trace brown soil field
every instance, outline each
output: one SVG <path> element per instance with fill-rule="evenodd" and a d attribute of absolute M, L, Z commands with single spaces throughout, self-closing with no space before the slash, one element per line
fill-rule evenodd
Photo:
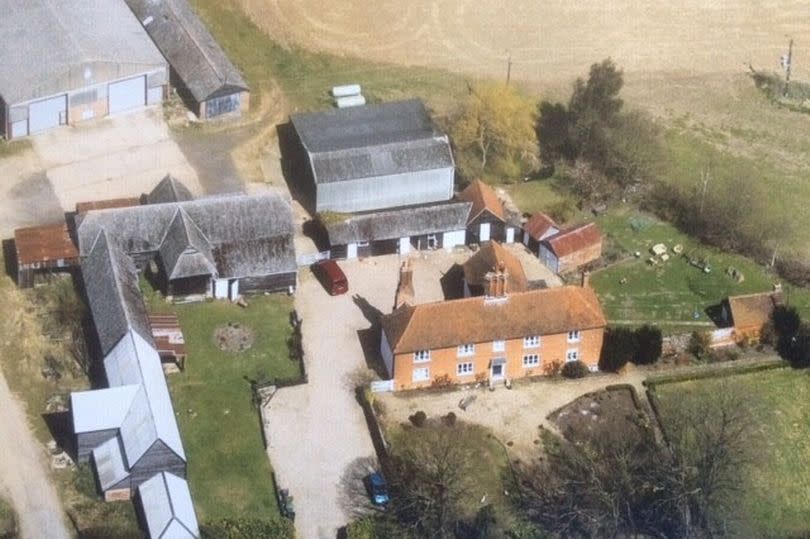
<path fill-rule="evenodd" d="M 512 76 L 516 79 L 548 85 L 556 81 L 568 83 L 585 72 L 588 65 L 611 55 L 632 79 L 634 74 L 697 74 L 740 73 L 750 61 L 757 68 L 779 70 L 779 58 L 786 50 L 789 35 L 799 38 L 794 50 L 794 73 L 798 79 L 810 77 L 810 62 L 801 62 L 810 55 L 810 40 L 799 39 L 810 31 L 810 3 L 802 0 L 682 0 L 677 2 L 625 0 L 580 0 L 576 2 L 525 0 L 472 1 L 468 0 L 379 0 L 375 2 L 351 0 L 237 0 L 254 20 L 280 42 L 329 52 L 403 64 L 439 67 L 466 73 L 505 76 L 508 56 L 513 57 Z"/>

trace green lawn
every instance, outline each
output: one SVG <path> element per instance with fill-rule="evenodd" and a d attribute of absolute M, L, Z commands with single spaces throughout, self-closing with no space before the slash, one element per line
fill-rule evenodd
<path fill-rule="evenodd" d="M 177 313 L 186 339 L 188 356 L 185 371 L 168 377 L 173 400 L 188 461 L 188 473 L 193 497 L 200 521 L 204 523 L 223 518 L 244 515 L 259 518 L 272 518 L 278 514 L 271 477 L 272 468 L 264 449 L 258 412 L 252 404 L 249 380 L 268 378 L 294 378 L 300 375 L 298 364 L 288 358 L 287 340 L 291 333 L 288 315 L 293 307 L 291 298 L 280 295 L 250 297 L 247 309 L 224 302 L 182 305 L 173 308 Z M 225 353 L 214 343 L 214 329 L 232 323 L 255 330 L 255 340 L 252 347 L 242 352 Z"/>
<path fill-rule="evenodd" d="M 656 386 L 662 417 L 665 423 L 668 411 L 685 399 L 709 399 L 721 384 L 728 384 L 746 396 L 762 436 L 761 458 L 745 476 L 745 482 L 740 501 L 740 514 L 746 518 L 741 529 L 729 535 L 737 537 L 804 537 L 810 528 L 810 469 L 807 465 L 810 454 L 810 379 L 808 372 L 789 369 L 779 369 L 748 374 Z"/>
<path fill-rule="evenodd" d="M 713 326 L 704 309 L 718 303 L 727 296 L 771 290 L 772 284 L 781 280 L 750 259 L 705 246 L 668 224 L 628 207 L 619 207 L 601 216 L 597 220 L 609 243 L 608 249 L 616 251 L 629 259 L 593 274 L 591 281 L 600 298 L 609 321 L 648 321 L 657 323 L 669 333 L 698 328 L 703 323 L 708 330 Z M 646 262 L 651 255 L 650 248 L 657 243 L 664 243 L 669 249 L 680 243 L 686 252 L 695 257 L 705 257 L 711 265 L 711 273 L 704 273 L 670 251 L 671 260 L 654 267 Z M 810 290 L 786 286 L 786 295 L 790 303 L 798 307 L 805 316 L 810 316 Z M 744 274 L 744 282 L 738 283 L 725 273 L 730 265 Z M 642 253 L 639 259 L 633 257 L 634 251 Z"/>
<path fill-rule="evenodd" d="M 278 84 L 293 107 L 299 110 L 315 110 L 333 107 L 333 101 L 328 92 L 335 84 L 360 83 L 366 98 L 371 101 L 378 101 L 422 97 L 436 109 L 445 110 L 467 91 L 466 78 L 443 70 L 372 62 L 358 58 L 306 51 L 298 47 L 283 48 L 253 22 L 232 0 L 192 0 L 191 3 L 230 58 L 242 71 L 252 89 L 252 105 L 255 109 L 262 94 Z"/>

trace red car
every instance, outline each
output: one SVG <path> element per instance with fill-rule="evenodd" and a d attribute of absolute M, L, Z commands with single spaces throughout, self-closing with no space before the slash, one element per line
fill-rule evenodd
<path fill-rule="evenodd" d="M 319 280 L 329 294 L 333 296 L 343 294 L 348 291 L 348 281 L 346 276 L 337 263 L 333 260 L 323 260 L 316 263 L 312 266 L 312 271 Z"/>

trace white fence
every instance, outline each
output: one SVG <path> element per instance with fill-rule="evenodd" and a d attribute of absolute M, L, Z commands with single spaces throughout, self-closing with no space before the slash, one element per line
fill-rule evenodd
<path fill-rule="evenodd" d="M 373 381 L 371 382 L 370 387 L 371 391 L 375 393 L 390 392 L 394 390 L 394 381 L 392 378 L 391 380 Z"/>
<path fill-rule="evenodd" d="M 297 264 L 299 267 L 308 266 L 313 264 L 321 260 L 325 260 L 330 258 L 330 251 L 329 250 L 321 252 L 306 254 L 302 254 L 297 257 Z"/>

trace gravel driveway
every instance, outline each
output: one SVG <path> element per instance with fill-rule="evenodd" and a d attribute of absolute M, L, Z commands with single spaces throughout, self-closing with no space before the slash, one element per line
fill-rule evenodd
<path fill-rule="evenodd" d="M 10 392 L 4 377 L 0 372 L 0 408 L 2 415 L 0 422 L 0 488 L 6 492 L 17 515 L 21 539 L 68 539 L 71 535 L 66 528 L 64 520 L 64 512 L 55 489 L 49 480 L 43 448 L 33 436 L 26 422 L 25 415 L 20 404 Z"/>

